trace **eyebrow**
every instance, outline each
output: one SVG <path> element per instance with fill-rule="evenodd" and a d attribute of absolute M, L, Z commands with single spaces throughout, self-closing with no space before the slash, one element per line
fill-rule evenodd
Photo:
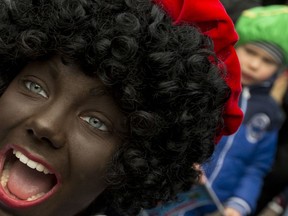
<path fill-rule="evenodd" d="M 94 96 L 110 96 L 110 95 L 107 89 L 103 86 L 99 86 L 95 87 L 91 89 L 90 88 L 89 95 Z"/>

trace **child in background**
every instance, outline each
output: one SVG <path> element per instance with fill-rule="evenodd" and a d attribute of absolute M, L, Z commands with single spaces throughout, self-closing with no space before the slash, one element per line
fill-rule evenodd
<path fill-rule="evenodd" d="M 288 95 L 287 91 L 288 81 L 288 71 L 285 73 L 278 77 L 274 84 L 271 92 L 271 96 L 277 100 L 282 107 L 284 111 L 286 116 L 285 121 L 282 126 L 279 132 L 279 137 L 277 147 L 277 151 L 274 163 L 272 169 L 265 178 L 263 187 L 259 198 L 257 203 L 257 207 L 255 215 L 267 216 L 282 215 L 288 205 L 288 172 L 287 168 L 288 156 L 288 138 L 287 134 L 288 126 Z"/>
<path fill-rule="evenodd" d="M 242 113 L 238 106 L 238 98 L 240 90 L 240 69 L 234 46 L 237 36 L 232 23 L 218 0 L 210 0 L 205 3 L 201 0 L 104 0 L 0 0 L 0 172 L 1 176 L 0 195 L 0 216 L 61 216 L 105 214 L 109 216 L 122 215 L 136 216 L 142 208 L 152 208 L 159 202 L 165 202 L 198 181 L 200 173 L 193 165 L 202 163 L 211 156 L 215 143 L 224 134 L 228 135 L 236 131 L 242 119 Z"/>
<path fill-rule="evenodd" d="M 244 113 L 244 120 L 238 131 L 231 136 L 223 137 L 217 146 L 211 161 L 203 167 L 212 187 L 219 198 L 224 204 L 226 208 L 226 216 L 232 216 L 249 215 L 255 210 L 257 201 L 262 185 L 264 177 L 270 169 L 273 162 L 277 143 L 277 135 L 284 119 L 284 115 L 279 104 L 270 94 L 271 88 L 278 75 L 282 73 L 287 66 L 288 54 L 288 30 L 286 26 L 288 22 L 288 6 L 273 5 L 253 8 L 243 12 L 236 24 L 236 29 L 240 38 L 236 49 L 240 62 L 242 73 L 241 81 L 243 89 L 240 101 L 241 106 Z"/>

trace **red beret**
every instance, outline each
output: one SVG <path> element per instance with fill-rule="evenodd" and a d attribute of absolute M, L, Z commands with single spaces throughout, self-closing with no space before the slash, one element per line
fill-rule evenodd
<path fill-rule="evenodd" d="M 238 101 L 241 90 L 240 75 L 240 67 L 234 46 L 238 39 L 238 36 L 235 30 L 233 22 L 227 14 L 223 6 L 219 0 L 154 0 L 154 2 L 161 6 L 172 18 L 176 26 L 182 23 L 188 23 L 198 26 L 203 33 L 211 38 L 214 42 L 214 49 L 216 54 L 221 61 L 224 62 L 227 72 L 225 80 L 231 90 L 231 95 L 225 106 L 224 115 L 224 127 L 221 132 L 216 138 L 217 143 L 223 135 L 228 135 L 233 134 L 237 130 L 241 123 L 243 118 L 243 114 L 238 104 Z"/>

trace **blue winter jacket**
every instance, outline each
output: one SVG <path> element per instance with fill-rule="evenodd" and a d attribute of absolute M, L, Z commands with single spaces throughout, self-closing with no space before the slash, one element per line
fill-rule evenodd
<path fill-rule="evenodd" d="M 221 202 L 226 206 L 232 207 L 240 211 L 242 215 L 247 215 L 255 210 L 258 197 L 262 188 L 263 178 L 271 168 L 273 162 L 276 149 L 277 139 L 277 135 L 284 118 L 284 114 L 279 106 L 269 95 L 266 88 L 262 86 L 256 86 L 252 87 L 244 87 L 240 100 L 240 104 L 244 113 L 244 120 L 238 131 L 234 135 L 223 138 L 217 146 L 211 160 L 204 166 L 204 170 L 209 180 L 211 185 Z"/>

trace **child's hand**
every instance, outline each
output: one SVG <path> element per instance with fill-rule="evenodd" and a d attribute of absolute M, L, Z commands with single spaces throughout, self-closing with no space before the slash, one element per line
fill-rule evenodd
<path fill-rule="evenodd" d="M 257 215 L 260 216 L 279 216 L 283 214 L 279 214 L 272 209 L 268 207 L 264 209 Z"/>
<path fill-rule="evenodd" d="M 225 216 L 241 216 L 240 212 L 239 212 L 235 209 L 228 207 L 226 207 L 224 212 L 225 214 Z M 224 215 L 217 211 L 209 214 L 204 215 L 206 216 L 222 216 Z"/>
<path fill-rule="evenodd" d="M 199 170 L 201 173 L 201 175 L 199 179 L 199 184 L 204 184 L 206 181 L 206 177 L 202 168 L 200 164 L 194 164 L 194 169 Z"/>
<path fill-rule="evenodd" d="M 217 211 L 212 213 L 206 214 L 204 215 L 206 216 L 224 216 L 219 212 Z"/>
<path fill-rule="evenodd" d="M 288 71 L 285 71 L 276 79 L 270 92 L 270 94 L 275 101 L 280 105 L 283 103 L 283 99 L 287 90 L 288 86 Z"/>
<path fill-rule="evenodd" d="M 240 212 L 233 208 L 228 207 L 226 208 L 225 209 L 225 216 L 241 216 Z"/>
<path fill-rule="evenodd" d="M 257 216 L 278 216 L 282 215 L 284 210 L 280 203 L 282 202 L 282 198 L 278 197 L 274 197 L 272 201 L 270 201 L 267 205 Z"/>

